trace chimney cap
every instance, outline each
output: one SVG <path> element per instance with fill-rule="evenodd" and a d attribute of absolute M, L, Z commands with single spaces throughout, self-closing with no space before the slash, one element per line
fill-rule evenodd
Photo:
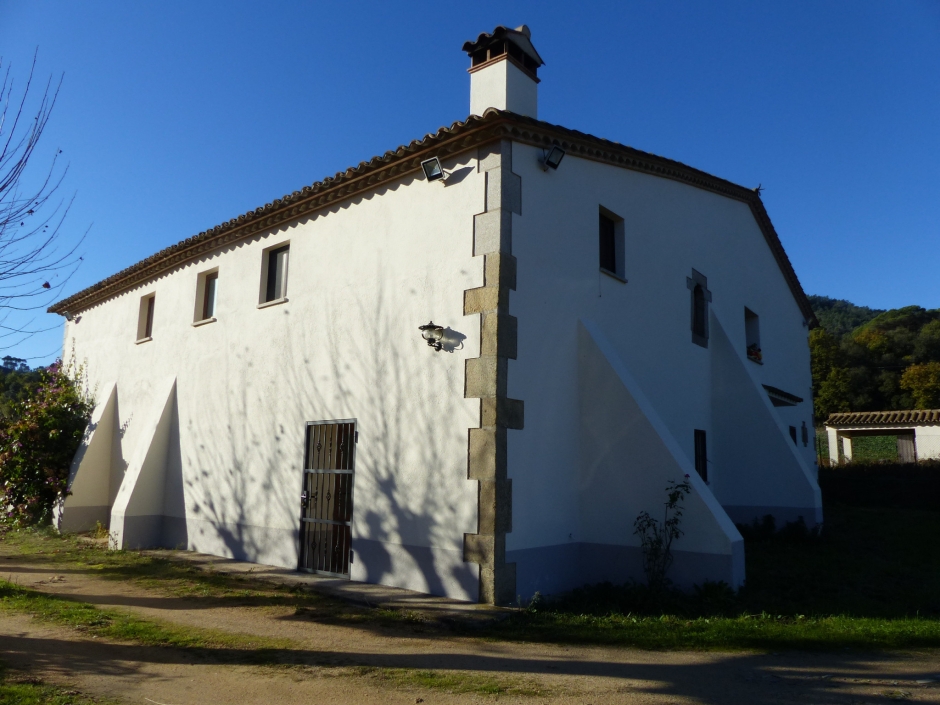
<path fill-rule="evenodd" d="M 481 33 L 475 41 L 468 41 L 464 43 L 462 49 L 472 57 L 477 53 L 486 49 L 493 44 L 504 41 L 508 41 L 520 49 L 534 65 L 527 68 L 536 69 L 545 63 L 539 55 L 531 41 L 531 30 L 524 24 L 515 29 L 511 29 L 501 25 L 496 27 L 491 33 Z"/>

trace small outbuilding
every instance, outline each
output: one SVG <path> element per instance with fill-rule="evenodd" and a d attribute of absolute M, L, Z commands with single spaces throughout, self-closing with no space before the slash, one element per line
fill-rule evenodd
<path fill-rule="evenodd" d="M 831 414 L 826 423 L 830 463 L 835 464 L 852 461 L 853 456 L 852 443 L 854 438 L 870 436 L 897 436 L 898 462 L 910 463 L 928 459 L 940 459 L 940 409 L 926 410 L 872 411 Z"/>

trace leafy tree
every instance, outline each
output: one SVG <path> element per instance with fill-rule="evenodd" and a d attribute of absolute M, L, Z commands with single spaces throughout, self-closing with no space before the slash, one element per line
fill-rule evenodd
<path fill-rule="evenodd" d="M 810 332 L 810 341 L 816 419 L 821 422 L 831 413 L 839 411 L 892 410 L 922 406 L 930 395 L 928 382 L 922 381 L 923 372 L 912 374 L 908 383 L 904 383 L 906 371 L 914 365 L 940 361 L 940 310 L 928 310 L 918 306 L 879 311 L 824 297 L 810 297 L 823 308 L 816 314 L 822 326 Z M 860 322 L 854 329 L 846 330 L 848 324 Z"/>
<path fill-rule="evenodd" d="M 940 320 L 932 320 L 921 328 L 914 342 L 913 356 L 914 362 L 919 363 L 933 361 L 940 361 Z"/>
<path fill-rule="evenodd" d="M 15 369 L 5 366 L 0 368 L 0 425 L 12 418 L 14 405 L 26 401 L 40 381 L 40 370 L 31 370 L 24 365 L 18 365 Z"/>
<path fill-rule="evenodd" d="M 13 357 L 14 356 L 7 355 L 2 358 L 2 368 L 9 371 L 26 372 L 31 371 L 25 359 Z"/>
<path fill-rule="evenodd" d="M 940 408 L 940 362 L 933 361 L 910 366 L 900 378 L 900 387 L 910 391 L 913 398 L 915 409 L 935 409 Z"/>
<path fill-rule="evenodd" d="M 836 367 L 830 370 L 828 375 L 821 380 L 818 391 L 814 393 L 814 405 L 816 418 L 820 421 L 824 421 L 831 413 L 845 412 L 853 410 L 852 402 L 854 395 L 851 375 L 846 368 Z"/>
<path fill-rule="evenodd" d="M 885 311 L 861 306 L 857 306 L 846 300 L 836 299 L 824 296 L 813 295 L 808 297 L 814 312 L 821 326 L 837 339 L 841 338 Z"/>
<path fill-rule="evenodd" d="M 49 523 L 54 503 L 66 495 L 69 471 L 73 457 L 81 442 L 93 408 L 93 402 L 82 389 L 83 377 L 82 370 L 68 370 L 59 361 L 39 372 L 39 383 L 27 400 L 12 404 L 12 415 L 0 430 L 0 506 L 6 507 L 7 519 L 19 524 Z"/>

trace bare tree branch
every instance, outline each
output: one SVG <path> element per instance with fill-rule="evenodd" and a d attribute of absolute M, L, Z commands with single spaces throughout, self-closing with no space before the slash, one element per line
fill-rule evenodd
<path fill-rule="evenodd" d="M 58 98 L 64 75 L 54 85 L 52 77 L 48 79 L 37 104 L 30 97 L 35 92 L 34 83 L 37 57 L 35 53 L 23 88 L 19 89 L 9 66 L 4 67 L 0 57 L 0 222 L 0 329 L 5 331 L 0 340 L 15 332 L 24 337 L 11 344 L 0 344 L 1 352 L 44 330 L 32 330 L 30 324 L 7 326 L 5 313 L 44 309 L 57 299 L 83 259 L 78 250 L 87 235 L 87 231 L 70 244 L 65 237 L 63 227 L 75 197 L 65 200 L 58 195 L 69 167 L 60 165 L 62 150 L 57 148 L 46 170 L 36 176 L 29 167 Z"/>

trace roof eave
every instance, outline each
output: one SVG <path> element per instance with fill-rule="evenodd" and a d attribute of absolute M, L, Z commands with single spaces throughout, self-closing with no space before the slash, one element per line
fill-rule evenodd
<path fill-rule="evenodd" d="M 559 145 L 571 155 L 671 179 L 730 197 L 748 204 L 809 326 L 814 328 L 818 322 L 757 192 L 678 162 L 584 133 L 509 112 L 490 108 L 481 116 L 472 116 L 382 155 L 271 202 L 169 247 L 49 307 L 47 312 L 60 314 L 80 312 L 218 247 L 296 219 L 419 170 L 421 160 L 430 156 L 452 155 L 496 139 L 505 138 L 540 147 Z"/>

